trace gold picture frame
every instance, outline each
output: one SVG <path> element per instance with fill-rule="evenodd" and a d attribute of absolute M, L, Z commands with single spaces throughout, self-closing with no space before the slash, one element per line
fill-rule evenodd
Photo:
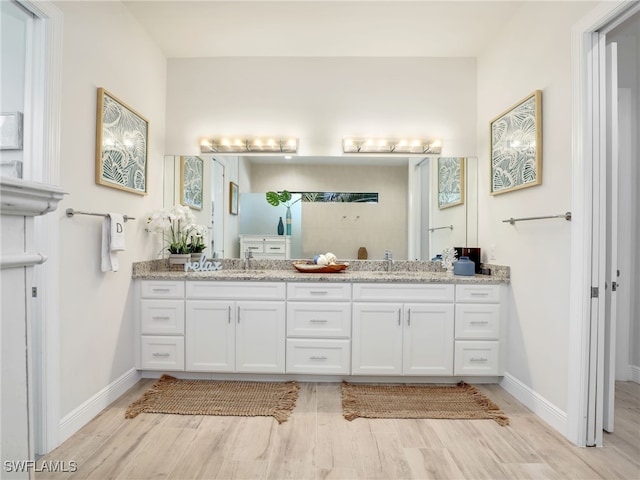
<path fill-rule="evenodd" d="M 541 90 L 537 90 L 492 120 L 490 126 L 490 194 L 494 195 L 508 192 L 541 184 L 542 180 L 542 94 Z"/>
<path fill-rule="evenodd" d="M 148 139 L 149 121 L 115 96 L 103 88 L 98 88 L 97 94 L 96 135 L 96 163 L 95 180 L 97 184 L 141 195 L 147 195 L 148 165 Z"/>
<path fill-rule="evenodd" d="M 204 160 L 196 156 L 180 156 L 180 203 L 193 209 L 197 210 L 201 210 L 203 206 L 203 180 Z"/>

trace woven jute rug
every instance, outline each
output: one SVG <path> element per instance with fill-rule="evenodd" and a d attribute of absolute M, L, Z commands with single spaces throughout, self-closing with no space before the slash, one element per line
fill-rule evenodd
<path fill-rule="evenodd" d="M 237 381 L 183 380 L 164 374 L 142 397 L 130 405 L 125 414 L 125 418 L 133 418 L 142 413 L 153 413 L 195 415 L 239 416 L 272 416 L 280 423 L 287 421 L 295 406 L 299 390 L 298 382 L 259 382 Z"/>
<path fill-rule="evenodd" d="M 370 418 L 416 418 L 439 419 L 492 419 L 502 426 L 509 424 L 508 417 L 500 410 L 498 406 L 473 386 L 462 382 L 455 385 L 384 385 L 354 384 L 343 382 L 342 387 L 342 397 L 343 415 L 348 421 L 359 417 Z"/>

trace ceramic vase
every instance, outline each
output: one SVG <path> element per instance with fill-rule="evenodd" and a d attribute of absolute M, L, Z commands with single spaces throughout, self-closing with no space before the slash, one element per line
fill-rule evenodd
<path fill-rule="evenodd" d="M 454 263 L 453 267 L 453 271 L 455 275 L 466 276 L 473 276 L 475 273 L 475 262 L 471 261 L 468 257 L 462 256 L 459 260 Z"/>
<path fill-rule="evenodd" d="M 292 220 L 290 207 L 287 207 L 286 216 L 286 235 L 290 236 L 291 234 L 291 226 Z"/>

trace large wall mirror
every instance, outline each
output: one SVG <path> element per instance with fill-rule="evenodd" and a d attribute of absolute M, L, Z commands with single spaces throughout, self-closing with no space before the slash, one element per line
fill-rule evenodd
<path fill-rule="evenodd" d="M 199 155 L 203 162 L 203 183 L 202 208 L 194 211 L 199 223 L 207 225 L 211 231 L 206 254 L 218 257 L 239 258 L 239 234 L 276 235 L 280 217 L 285 217 L 286 207 L 268 205 L 264 192 L 287 190 L 294 193 L 292 209 L 291 258 L 311 258 L 316 254 L 331 251 L 343 260 L 354 259 L 365 249 L 369 259 L 382 259 L 386 250 L 392 250 L 396 260 L 430 260 L 445 247 L 477 247 L 477 158 L 449 158 L 443 163 L 434 157 L 419 159 L 368 157 L 295 157 L 291 160 L 269 156 L 239 157 Z M 179 156 L 166 156 L 165 161 L 165 207 L 181 202 L 181 166 L 185 161 Z M 230 212 L 229 206 L 231 182 L 239 187 L 237 215 Z M 332 201 L 315 201 L 321 195 Z"/>

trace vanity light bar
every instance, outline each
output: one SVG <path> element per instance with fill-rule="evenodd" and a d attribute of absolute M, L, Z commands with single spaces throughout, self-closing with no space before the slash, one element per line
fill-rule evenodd
<path fill-rule="evenodd" d="M 442 144 L 440 140 L 398 139 L 376 138 L 355 138 L 347 137 L 343 139 L 343 153 L 382 153 L 387 154 L 391 153 L 398 154 L 441 154 Z"/>
<path fill-rule="evenodd" d="M 245 153 L 249 152 L 256 153 L 296 153 L 298 148 L 298 138 L 292 138 L 281 139 L 275 138 L 257 138 L 245 139 L 228 137 L 217 139 L 205 139 L 201 141 L 200 146 L 201 153 Z"/>

